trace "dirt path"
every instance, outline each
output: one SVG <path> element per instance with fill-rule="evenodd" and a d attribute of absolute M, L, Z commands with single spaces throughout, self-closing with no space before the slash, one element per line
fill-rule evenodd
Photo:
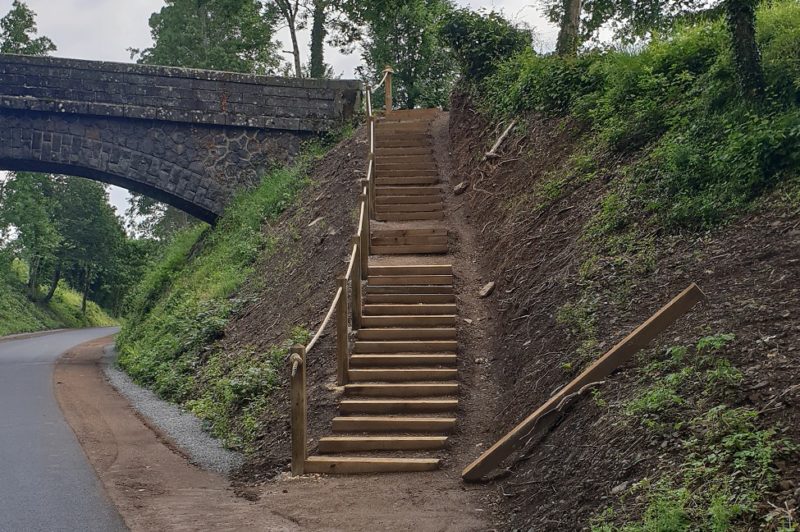
<path fill-rule="evenodd" d="M 237 489 L 239 497 L 224 477 L 195 468 L 171 448 L 169 442 L 149 428 L 106 380 L 101 367 L 103 349 L 112 339 L 108 338 L 84 344 L 68 352 L 55 367 L 54 384 L 58 401 L 109 495 L 132 530 L 388 530 L 449 531 L 484 530 L 484 510 L 473 493 L 452 474 L 439 473 L 406 475 L 283 478 L 261 486 Z"/>

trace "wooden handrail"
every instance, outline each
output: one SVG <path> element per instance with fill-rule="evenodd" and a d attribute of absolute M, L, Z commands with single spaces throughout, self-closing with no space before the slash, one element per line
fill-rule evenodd
<path fill-rule="evenodd" d="M 649 342 L 687 312 L 696 304 L 707 299 L 705 295 L 697 285 L 693 283 L 684 290 L 582 372 L 482 454 L 462 471 L 462 479 L 469 481 L 479 481 L 505 460 L 513 451 L 518 449 L 531 439 L 535 430 L 546 431 L 553 423 L 563 401 L 577 393 L 589 384 L 602 380 L 613 372 L 619 366 L 630 359 L 637 351 L 647 346 Z"/>
<path fill-rule="evenodd" d="M 342 386 L 347 385 L 349 366 L 349 318 L 352 317 L 352 327 L 355 331 L 362 326 L 362 281 L 367 279 L 370 247 L 370 219 L 374 216 L 375 202 L 375 119 L 372 107 L 372 93 L 385 83 L 390 111 L 391 105 L 391 83 L 392 69 L 387 67 L 380 83 L 376 87 L 365 86 L 368 135 L 367 170 L 359 198 L 359 212 L 357 230 L 351 241 L 352 249 L 345 274 L 337 278 L 337 288 L 324 319 L 307 345 L 296 345 L 291 350 L 290 361 L 292 366 L 291 379 L 292 475 L 304 474 L 307 454 L 306 356 L 315 346 L 327 327 L 332 317 L 336 314 L 337 385 Z M 348 280 L 351 284 L 352 304 L 348 300 Z"/>

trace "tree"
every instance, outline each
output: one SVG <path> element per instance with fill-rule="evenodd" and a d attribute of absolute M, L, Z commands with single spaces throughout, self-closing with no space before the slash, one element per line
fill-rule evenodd
<path fill-rule="evenodd" d="M 324 45 L 327 32 L 326 26 L 327 20 L 327 12 L 328 4 L 327 0 L 312 0 L 312 20 L 310 50 L 310 77 L 315 78 L 321 78 L 325 76 L 327 70 L 324 60 Z"/>
<path fill-rule="evenodd" d="M 298 41 L 297 36 L 297 31 L 302 28 L 302 22 L 298 20 L 300 13 L 300 0 L 273 0 L 275 7 L 286 23 L 289 31 L 292 45 L 292 52 L 293 56 L 295 77 L 302 78 L 302 66 Z"/>
<path fill-rule="evenodd" d="M 449 0 L 377 0 L 370 2 L 351 0 L 342 4 L 354 26 L 364 26 L 363 34 L 353 33 L 354 38 L 361 38 L 362 55 L 365 65 L 358 70 L 362 78 L 375 82 L 380 79 L 384 67 L 389 64 L 394 68 L 393 85 L 394 102 L 401 107 L 431 106 L 446 105 L 449 99 L 449 92 L 456 75 L 456 71 L 448 53 L 437 39 L 438 29 L 445 17 L 453 8 Z M 378 94 L 376 101 L 383 100 Z"/>
<path fill-rule="evenodd" d="M 0 228 L 6 230 L 13 229 L 17 235 L 12 244 L 14 251 L 24 259 L 28 265 L 28 278 L 27 285 L 29 300 L 38 301 L 40 280 L 47 265 L 54 261 L 56 251 L 62 239 L 55 221 L 57 194 L 55 185 L 50 175 L 24 172 L 12 173 L 0 188 Z"/>
<path fill-rule="evenodd" d="M 45 55 L 57 49 L 55 45 L 48 37 L 34 37 L 38 33 L 35 18 L 35 13 L 23 2 L 19 0 L 13 0 L 11 9 L 6 16 L 0 19 L 0 53 L 8 53 L 28 55 Z"/>
<path fill-rule="evenodd" d="M 564 0 L 556 49 L 557 54 L 563 56 L 574 56 L 577 52 L 580 41 L 579 36 L 581 13 L 581 0 Z"/>
<path fill-rule="evenodd" d="M 59 261 L 59 271 L 63 262 L 70 264 L 72 272 L 78 272 L 71 276 L 72 286 L 80 287 L 82 294 L 82 311 L 85 312 L 87 299 L 93 282 L 106 276 L 115 269 L 128 267 L 115 259 L 123 247 L 126 236 L 121 222 L 109 204 L 107 191 L 102 184 L 82 178 L 72 177 L 58 177 L 59 196 L 56 220 L 62 238 L 57 254 Z"/>
<path fill-rule="evenodd" d="M 735 66 L 740 87 L 744 96 L 758 100 L 763 99 L 765 84 L 760 52 L 756 39 L 756 12 L 757 0 L 724 0 L 726 20 L 730 34 Z"/>
<path fill-rule="evenodd" d="M 273 10 L 262 10 L 262 4 L 256 0 L 166 0 L 166 5 L 151 15 L 149 22 L 154 45 L 144 50 L 131 49 L 132 57 L 138 57 L 139 63 L 263 74 L 272 73 L 279 65 L 277 46 L 273 39 L 276 22 Z"/>

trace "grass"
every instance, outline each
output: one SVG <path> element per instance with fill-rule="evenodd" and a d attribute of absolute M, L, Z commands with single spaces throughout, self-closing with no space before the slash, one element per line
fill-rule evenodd
<path fill-rule="evenodd" d="M 0 254 L 0 260 L 4 261 L 0 266 L 0 336 L 60 328 L 98 327 L 115 325 L 118 323 L 93 302 L 88 301 L 86 314 L 81 313 L 81 294 L 73 290 L 63 280 L 58 286 L 52 299 L 47 305 L 37 304 L 30 301 L 25 292 L 26 268 L 21 262 Z"/>
<path fill-rule="evenodd" d="M 252 274 L 256 259 L 274 251 L 279 244 L 264 231 L 264 224 L 274 219 L 292 203 L 297 193 L 309 182 L 307 175 L 312 163 L 325 153 L 323 144 L 311 144 L 293 165 L 276 169 L 265 176 L 257 188 L 240 194 L 228 208 L 215 227 L 198 226 L 181 233 L 167 249 L 162 259 L 153 266 L 136 289 L 128 319 L 118 340 L 120 366 L 140 384 L 153 389 L 160 397 L 184 405 L 208 423 L 208 429 L 231 448 L 249 450 L 259 433 L 259 420 L 269 404 L 270 392 L 277 384 L 276 369 L 281 363 L 291 342 L 305 340 L 308 332 L 301 328 L 287 332 L 287 340 L 263 353 L 247 346 L 234 353 L 224 353 L 214 343 L 224 334 L 226 323 L 248 302 L 237 298 L 237 291 Z"/>
<path fill-rule="evenodd" d="M 735 338 L 732 334 L 719 334 L 702 338 L 694 346 L 673 346 L 656 359 L 647 354 L 638 357 L 644 365 L 640 373 L 641 388 L 633 398 L 618 407 L 626 418 L 657 435 L 680 435 L 675 452 L 681 459 L 676 468 L 667 468 L 646 477 L 622 494 L 618 505 L 600 512 L 593 521 L 592 530 L 598 532 L 643 532 L 697 530 L 723 531 L 753 528 L 768 519 L 759 508 L 778 480 L 776 462 L 797 454 L 798 446 L 784 437 L 779 426 L 762 426 L 757 410 L 747 406 L 734 406 L 731 399 L 742 379 L 742 373 L 732 365 L 727 355 L 733 347 Z M 781 522 L 782 516 L 769 517 L 778 530 L 796 530 L 790 522 Z"/>

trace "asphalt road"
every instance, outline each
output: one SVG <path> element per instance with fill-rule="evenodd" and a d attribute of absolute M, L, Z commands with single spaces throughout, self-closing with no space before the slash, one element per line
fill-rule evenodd
<path fill-rule="evenodd" d="M 111 532 L 126 529 L 120 516 L 108 497 L 71 429 L 64 419 L 53 394 L 53 364 L 60 354 L 78 344 L 115 333 L 116 327 L 67 331 L 24 339 L 0 341 L 0 532 L 57 531 L 96 531 Z"/>

